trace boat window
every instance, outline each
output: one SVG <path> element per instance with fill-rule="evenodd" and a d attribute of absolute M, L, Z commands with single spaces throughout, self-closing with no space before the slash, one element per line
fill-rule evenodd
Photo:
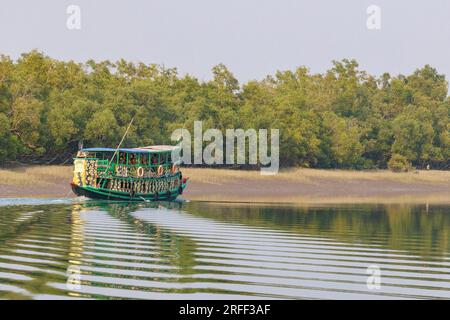
<path fill-rule="evenodd" d="M 153 165 L 157 165 L 158 163 L 158 155 L 156 154 L 151 154 L 151 164 Z"/>
<path fill-rule="evenodd" d="M 112 158 L 114 154 L 114 152 L 103 152 L 101 157 L 99 158 L 102 160 L 106 160 L 110 161 Z"/>
<path fill-rule="evenodd" d="M 128 164 L 131 165 L 136 165 L 137 163 L 137 154 L 130 153 L 128 156 Z"/>
<path fill-rule="evenodd" d="M 163 153 L 161 153 L 160 156 L 160 164 L 165 164 L 167 161 L 167 154 Z"/>
<path fill-rule="evenodd" d="M 120 154 L 119 152 L 119 164 L 126 164 L 126 153 L 121 152 Z"/>
<path fill-rule="evenodd" d="M 149 163 L 149 154 L 142 153 L 144 154 L 140 154 L 140 164 L 145 165 L 143 166 L 147 166 Z"/>

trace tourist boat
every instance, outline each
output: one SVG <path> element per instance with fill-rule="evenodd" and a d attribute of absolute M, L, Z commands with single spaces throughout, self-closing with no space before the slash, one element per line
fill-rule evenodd
<path fill-rule="evenodd" d="M 131 201 L 155 201 L 174 200 L 178 195 L 182 194 L 187 185 L 187 179 L 182 176 L 179 167 L 179 163 L 172 161 L 172 151 L 179 147 L 162 145 L 128 149 L 96 148 L 87 148 L 79 150 L 74 160 L 74 171 L 73 180 L 71 184 L 73 192 L 77 195 L 97 199 Z"/>

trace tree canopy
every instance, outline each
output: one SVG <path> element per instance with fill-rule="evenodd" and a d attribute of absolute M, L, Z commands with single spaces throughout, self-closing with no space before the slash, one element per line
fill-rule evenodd
<path fill-rule="evenodd" d="M 279 72 L 260 81 L 250 81 L 241 85 L 224 64 L 213 67 L 211 81 L 201 81 L 189 75 L 180 76 L 176 69 L 121 60 L 116 62 L 90 60 L 85 63 L 59 61 L 32 50 L 15 61 L 4 55 L 0 56 L 0 162 L 20 161 L 27 162 L 64 161 L 76 152 L 80 139 L 87 146 L 116 146 L 133 116 L 135 120 L 123 145 L 130 146 L 170 143 L 171 132 L 177 128 L 192 129 L 194 121 L 203 120 L 203 128 L 217 128 L 225 132 L 229 128 L 280 129 L 280 163 L 284 166 L 301 166 L 319 168 L 385 168 L 391 158 L 401 158 L 417 167 L 449 168 L 450 159 L 450 103 L 447 80 L 428 64 L 410 75 L 392 76 L 386 73 L 377 78 L 360 69 L 355 60 L 334 61 L 330 70 L 322 74 L 311 74 L 306 67 Z"/>

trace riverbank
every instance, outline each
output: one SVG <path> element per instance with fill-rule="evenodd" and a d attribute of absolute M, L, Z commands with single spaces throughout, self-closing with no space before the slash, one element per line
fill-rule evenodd
<path fill-rule="evenodd" d="M 183 168 L 184 177 L 190 177 L 190 183 L 183 197 L 187 200 L 233 202 L 296 203 L 393 203 L 401 202 L 418 203 L 450 203 L 450 171 L 419 171 L 404 173 L 395 173 L 388 171 L 355 171 L 304 169 L 292 169 L 284 170 L 273 176 L 261 176 L 258 171 L 243 171 L 219 169 L 191 168 Z M 72 174 L 72 166 L 30 166 L 0 170 L 0 198 L 49 198 L 74 197 L 69 186 Z"/>

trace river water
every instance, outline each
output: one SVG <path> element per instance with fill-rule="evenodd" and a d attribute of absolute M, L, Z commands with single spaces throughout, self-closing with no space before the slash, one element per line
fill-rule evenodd
<path fill-rule="evenodd" d="M 190 202 L 131 204 L 73 200 L 20 200 L 2 199 L 0 203 L 0 299 L 11 299 L 255 299 L 381 299 L 450 298 L 450 207 L 435 205 L 361 205 L 311 206 L 307 207 Z"/>

